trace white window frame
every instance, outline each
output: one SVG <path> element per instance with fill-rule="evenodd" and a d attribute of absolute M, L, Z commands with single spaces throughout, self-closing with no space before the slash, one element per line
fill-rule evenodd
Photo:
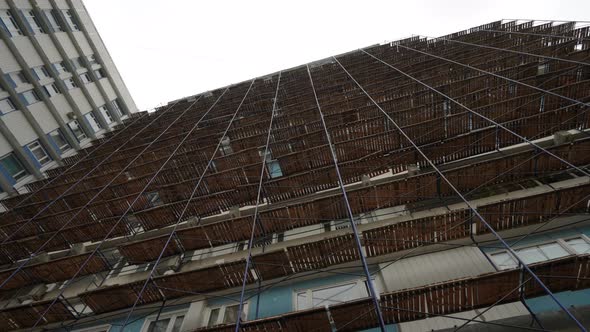
<path fill-rule="evenodd" d="M 58 62 L 54 63 L 54 65 L 59 74 L 67 73 L 69 72 L 67 68 L 64 63 L 64 61 L 60 61 L 62 62 Z"/>
<path fill-rule="evenodd" d="M 51 162 L 52 160 L 46 149 L 43 146 L 39 140 L 37 140 L 27 144 L 27 147 L 31 153 L 40 165 L 43 166 Z M 35 153 L 35 151 L 41 151 L 44 155 L 45 156 L 38 157 Z"/>
<path fill-rule="evenodd" d="M 44 34 L 46 33 L 41 25 L 39 20 L 35 14 L 33 10 L 24 10 L 24 15 L 27 21 L 35 34 L 39 33 Z"/>
<path fill-rule="evenodd" d="M 3 13 L 0 18 L 3 22 L 6 27 L 9 31 L 9 33 L 13 36 L 21 36 L 24 34 L 23 33 L 10 11 L 10 10 L 5 9 L 7 10 L 3 10 Z"/>
<path fill-rule="evenodd" d="M 84 114 L 84 116 L 90 125 L 92 129 L 95 132 L 97 132 L 104 128 L 102 126 L 98 120 L 97 116 L 91 111 L 91 112 Z"/>
<path fill-rule="evenodd" d="M 6 114 L 17 110 L 16 106 L 12 100 L 8 97 L 1 100 L 0 101 L 1 102 L 5 102 L 6 105 L 10 107 L 10 109 L 6 109 L 0 108 L 0 114 Z"/>
<path fill-rule="evenodd" d="M 230 307 L 238 305 L 239 307 L 239 303 L 227 303 L 229 304 L 224 304 L 220 306 L 210 307 L 207 308 L 207 312 L 205 316 L 206 318 L 203 325 L 209 327 L 227 324 L 223 322 L 225 317 L 227 307 Z M 219 315 L 215 324 L 209 325 L 209 321 L 212 313 L 214 309 L 219 309 Z M 248 315 L 249 302 L 244 302 L 242 309 L 243 317 L 242 321 L 247 321 Z M 230 322 L 233 323 L 235 322 Z"/>
<path fill-rule="evenodd" d="M 517 253 L 523 250 L 538 247 L 540 247 L 555 243 L 557 244 L 569 254 L 564 256 L 553 258 L 548 258 L 547 255 L 541 252 L 547 259 L 534 263 L 527 263 L 530 264 L 534 264 L 553 260 L 573 255 L 579 255 L 566 241 L 573 239 L 580 238 L 584 239 L 588 243 L 590 244 L 590 239 L 586 235 L 582 234 L 578 234 L 564 238 L 546 241 L 534 244 L 527 245 L 519 247 L 512 249 Z M 506 270 L 516 268 L 518 267 L 518 260 L 511 253 L 506 250 L 500 250 L 488 253 L 487 254 L 494 265 L 498 270 Z M 502 267 L 491 257 L 499 254 L 507 254 L 517 265 L 514 267 Z"/>
<path fill-rule="evenodd" d="M 82 73 L 84 74 L 80 74 L 80 80 L 83 82 L 81 83 L 87 84 L 92 83 L 92 80 L 89 74 L 87 73 Z"/>
<path fill-rule="evenodd" d="M 52 29 L 57 32 L 62 32 L 64 31 L 63 27 L 56 16 L 56 12 L 52 10 L 45 10 L 45 15 L 47 18 Z"/>
<path fill-rule="evenodd" d="M 0 161 L 4 159 L 12 156 L 21 169 L 20 171 L 14 174 L 10 174 L 9 170 L 8 169 L 6 170 L 11 177 L 17 182 L 24 178 L 29 174 L 27 170 L 17 156 L 13 153 L 9 153 L 5 155 L 1 157 L 0 156 Z"/>
<path fill-rule="evenodd" d="M 345 281 L 338 283 L 326 285 L 321 286 L 312 288 L 296 289 L 293 291 L 292 304 L 292 308 L 296 311 L 304 310 L 322 307 L 326 305 L 313 307 L 313 293 L 319 291 L 327 289 L 350 285 L 354 284 L 355 290 L 365 295 L 360 297 L 343 302 L 343 303 L 356 300 L 357 299 L 365 298 L 369 296 L 369 294 L 366 283 L 366 279 L 358 279 L 352 280 Z M 298 308 L 298 295 L 306 292 L 308 302 L 305 308 Z"/>
<path fill-rule="evenodd" d="M 76 83 L 72 77 L 68 78 L 63 80 L 65 81 L 63 81 L 66 86 L 68 90 L 71 90 L 78 87 Z"/>
<path fill-rule="evenodd" d="M 80 124 L 78 120 L 73 120 L 67 123 L 67 124 L 69 128 L 72 132 L 76 138 L 79 142 L 87 138 L 89 138 L 88 137 L 83 128 Z M 76 135 L 74 130 L 70 124 L 74 124 L 80 131 L 81 133 L 80 135 Z"/>
<path fill-rule="evenodd" d="M 121 116 L 123 115 L 120 105 L 117 99 L 115 99 L 110 103 L 112 103 L 113 109 L 114 110 Z"/>
<path fill-rule="evenodd" d="M 96 79 L 101 79 L 106 77 L 106 75 L 102 69 L 98 69 L 94 71 L 95 75 L 98 78 Z"/>
<path fill-rule="evenodd" d="M 33 69 L 40 80 L 45 78 L 49 78 L 50 76 L 49 72 L 48 71 L 45 67 L 46 66 L 43 65 L 39 66 L 33 67 Z"/>
<path fill-rule="evenodd" d="M 21 94 L 27 102 L 27 105 L 31 105 L 41 101 L 41 99 L 37 92 L 33 90 L 30 90 L 26 91 L 21 93 Z"/>
<path fill-rule="evenodd" d="M 579 235 L 571 236 L 567 237 L 563 239 L 563 241 L 565 245 L 573 254 L 578 255 L 582 255 L 590 253 L 590 251 L 588 251 L 584 253 L 579 253 L 569 244 L 566 242 L 568 241 L 576 239 L 581 239 L 585 241 L 586 243 L 590 245 L 590 238 L 584 234 L 577 234 Z"/>
<path fill-rule="evenodd" d="M 44 86 L 45 91 L 49 97 L 52 97 L 56 95 L 61 94 L 61 92 L 55 83 L 51 83 Z"/>
<path fill-rule="evenodd" d="M 186 321 L 186 319 L 188 312 L 188 309 L 178 310 L 170 312 L 162 313 L 158 316 L 157 314 L 146 317 L 140 331 L 143 332 L 147 332 L 151 322 L 155 322 L 157 320 L 170 319 L 170 322 L 169 322 L 165 332 L 172 332 L 172 328 L 173 328 L 177 318 L 181 316 L 183 317 L 183 321 L 180 327 L 179 326 L 179 331 L 182 331 L 182 326 Z"/>
<path fill-rule="evenodd" d="M 60 129 L 57 129 L 49 133 L 49 135 L 54 142 L 62 152 L 69 150 L 71 147 L 69 143 Z M 58 142 L 54 139 L 54 135 L 51 134 L 56 133 L 57 133 L 60 138 L 66 143 L 60 147 Z"/>
<path fill-rule="evenodd" d="M 72 31 L 80 31 L 79 27 L 74 17 L 73 18 L 72 10 L 70 9 L 66 10 L 65 9 L 64 15 Z"/>
<path fill-rule="evenodd" d="M 104 106 L 99 107 L 99 110 L 102 115 L 107 123 L 108 124 L 115 122 L 115 121 L 111 113 L 106 106 L 107 105 L 102 105 Z"/>

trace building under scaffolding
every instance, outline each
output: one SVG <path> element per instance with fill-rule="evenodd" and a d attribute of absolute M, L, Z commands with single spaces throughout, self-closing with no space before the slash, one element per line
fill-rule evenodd
<path fill-rule="evenodd" d="M 415 37 L 366 48 L 172 102 L 153 113 L 132 114 L 123 127 L 94 141 L 84 152 L 64 159 L 65 166 L 50 170 L 48 179 L 27 184 L 29 192 L 1 201 L 7 210 L 0 215 L 0 330 L 43 329 L 66 331 L 300 331 L 561 330 L 584 329 L 590 325 L 590 220 L 590 139 L 589 135 L 590 77 L 590 35 L 587 23 L 502 20 L 439 38 Z"/>

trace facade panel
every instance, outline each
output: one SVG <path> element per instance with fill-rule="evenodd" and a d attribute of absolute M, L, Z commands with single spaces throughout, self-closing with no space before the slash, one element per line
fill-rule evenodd
<path fill-rule="evenodd" d="M 571 23 L 501 20 L 435 39 L 415 37 L 369 47 L 173 101 L 151 113 L 125 114 L 135 106 L 125 100 L 127 90 L 121 83 L 103 91 L 82 74 L 101 65 L 109 84 L 121 80 L 80 1 L 64 0 L 55 4 L 74 4 L 77 9 L 60 15 L 65 31 L 60 38 L 72 42 L 73 51 L 87 47 L 75 44 L 81 36 L 92 36 L 87 45 L 98 57 L 77 63 L 70 89 L 51 97 L 67 128 L 24 140 L 22 132 L 15 140 L 4 124 L 26 125 L 19 114 L 38 113 L 43 101 L 31 103 L 30 85 L 21 84 L 14 92 L 7 77 L 3 82 L 22 111 L 5 102 L 0 129 L 15 149 L 0 157 L 0 187 L 6 192 L 19 187 L 22 193 L 3 200 L 0 216 L 0 319 L 9 324 L 7 330 L 69 329 L 93 332 L 118 329 L 142 332 L 169 331 L 451 331 L 466 323 L 465 330 L 503 330 L 507 328 L 564 331 L 587 328 L 588 299 L 590 272 L 590 153 L 588 106 L 590 77 L 581 67 L 589 56 L 590 29 Z M 60 159 L 72 142 L 81 146 L 83 152 Z M 106 133 L 105 123 L 116 121 L 118 109 L 125 121 Z M 104 104 L 84 99 L 89 95 L 118 101 Z M 54 66 L 66 80 L 68 67 Z M 45 170 L 52 162 L 64 164 Z M 75 106 L 63 115 L 66 104 Z"/>

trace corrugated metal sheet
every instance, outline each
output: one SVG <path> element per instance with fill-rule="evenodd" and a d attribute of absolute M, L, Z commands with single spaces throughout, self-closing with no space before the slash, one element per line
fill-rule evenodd
<path fill-rule="evenodd" d="M 463 319 L 471 319 L 486 309 L 479 309 L 453 314 L 449 316 L 461 318 L 462 320 L 443 317 L 434 317 L 416 321 L 401 323 L 398 326 L 398 332 L 416 332 L 433 331 L 452 328 L 460 326 L 465 322 Z M 492 321 L 516 316 L 529 315 L 529 313 L 521 302 L 515 302 L 496 306 L 491 309 L 478 318 L 477 320 Z"/>
<path fill-rule="evenodd" d="M 495 271 L 493 267 L 476 247 L 461 247 L 457 248 L 403 259 L 390 265 L 383 264 L 379 267 L 386 267 L 381 271 L 385 286 L 387 291 L 394 291 L 407 288 L 411 288 L 464 277 L 476 276 L 481 274 Z"/>

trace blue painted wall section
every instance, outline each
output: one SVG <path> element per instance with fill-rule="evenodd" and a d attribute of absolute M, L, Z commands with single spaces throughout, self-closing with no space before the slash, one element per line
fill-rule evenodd
<path fill-rule="evenodd" d="M 148 313 L 134 314 L 130 317 L 126 326 L 121 332 L 141 332 L 141 330 L 146 318 L 157 314 L 159 307 L 153 306 L 153 310 Z M 126 316 L 123 315 L 116 318 L 104 319 L 90 323 L 76 326 L 76 329 L 84 329 L 104 325 L 111 325 L 110 332 L 120 332 L 121 328 L 125 321 Z M 166 308 L 162 311 L 161 315 L 171 312 L 178 311 L 183 309 L 187 310 L 190 304 L 183 304 L 181 305 L 174 305 Z M 66 332 L 66 329 L 62 329 L 58 332 Z"/>
<path fill-rule="evenodd" d="M 5 178 L 9 183 L 11 185 L 12 185 L 16 184 L 16 180 L 14 179 L 2 164 L 0 164 L 0 172 Z"/>
<path fill-rule="evenodd" d="M 567 307 L 579 307 L 586 306 L 590 305 L 590 289 L 584 289 L 584 290 L 560 292 L 555 294 L 558 300 L 562 303 Z M 530 299 L 526 299 L 526 303 L 534 313 L 538 313 L 550 311 L 559 311 L 561 310 L 557 304 L 548 295 Z"/>
<path fill-rule="evenodd" d="M 47 138 L 50 143 L 52 148 L 60 155 L 62 154 L 62 152 L 60 148 L 59 148 L 57 144 L 54 140 L 52 136 L 51 136 L 50 133 L 46 134 Z M 52 132 L 56 131 L 59 131 L 59 129 L 57 129 Z"/>
<path fill-rule="evenodd" d="M 24 151 L 28 156 L 31 160 L 35 166 L 36 167 L 39 169 L 41 168 L 41 164 L 39 163 L 34 155 L 28 147 L 28 146 L 24 145 L 23 148 Z"/>

